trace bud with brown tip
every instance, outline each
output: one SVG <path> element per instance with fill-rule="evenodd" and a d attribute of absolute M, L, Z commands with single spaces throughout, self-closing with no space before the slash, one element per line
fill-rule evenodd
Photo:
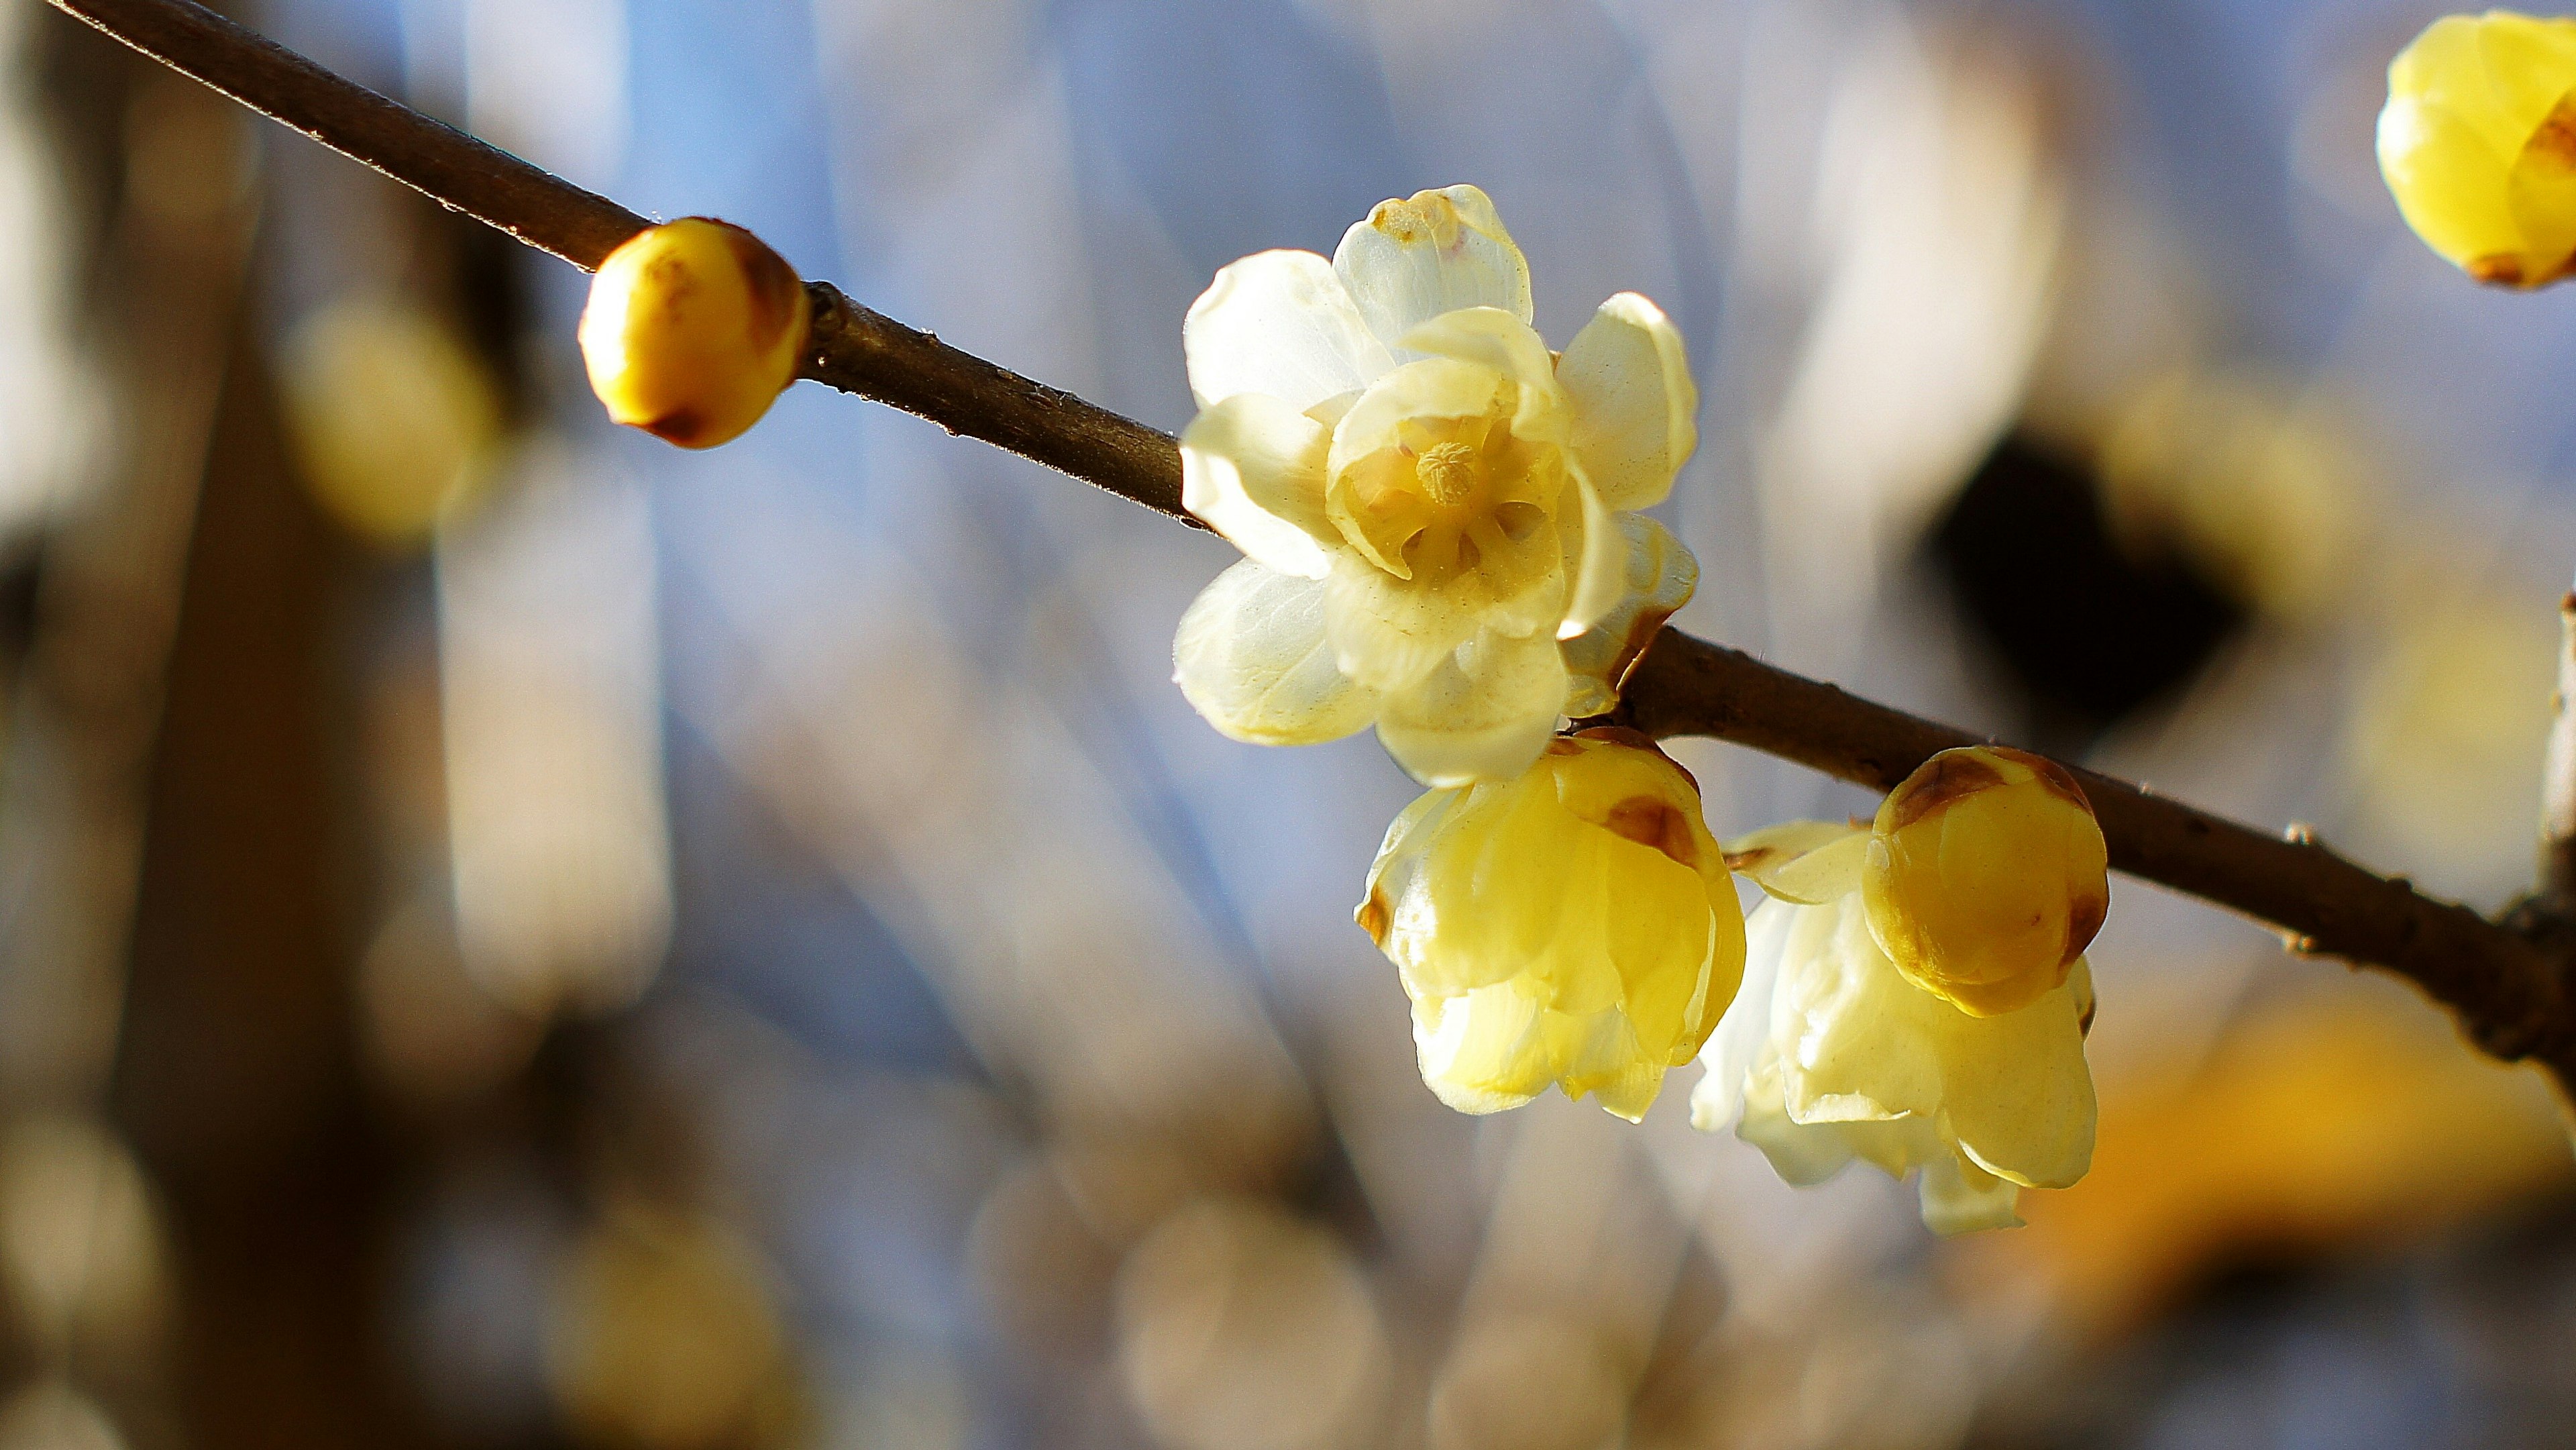
<path fill-rule="evenodd" d="M 1924 764 L 1887 797 L 1873 822 L 1862 882 L 1868 925 L 1882 950 L 1908 979 L 1978 1017 L 2012 1012 L 2058 987 L 2103 923 L 2109 902 L 2106 843 L 2088 801 L 2069 772 L 2042 757 L 2004 747 L 1981 746 L 1944 751 Z"/>
<path fill-rule="evenodd" d="M 759 238 L 739 227 L 708 218 L 686 218 L 639 232 L 609 255 L 593 280 L 578 333 L 591 385 L 614 421 L 643 429 L 681 447 L 707 448 L 729 441 L 751 428 L 794 377 L 810 331 L 810 300 L 794 270 Z"/>

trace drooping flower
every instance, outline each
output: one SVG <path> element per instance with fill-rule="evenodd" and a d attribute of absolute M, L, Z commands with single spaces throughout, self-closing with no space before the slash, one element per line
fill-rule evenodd
<path fill-rule="evenodd" d="M 2408 224 L 2435 251 L 2483 283 L 2532 288 L 2565 276 L 2576 253 L 2576 20 L 2491 11 L 2481 16 L 2453 15 L 2436 20 L 2390 63 L 2388 99 L 2377 122 L 2377 152 L 2383 174 Z"/>
<path fill-rule="evenodd" d="M 810 300 L 795 271 L 767 245 L 741 227 L 708 218 L 685 218 L 643 230 L 611 252 L 592 281 L 578 333 L 591 386 L 615 421 L 643 429 L 684 448 L 714 447 L 750 429 L 794 378 L 810 327 Z"/>
<path fill-rule="evenodd" d="M 1387 832 L 1356 918 L 1395 964 L 1411 1002 L 1421 1075 L 1442 1101 L 1463 1112 L 1486 1113 L 1525 1104 L 1554 1084 L 1633 1122 L 1656 1100 L 1666 1070 L 1692 1060 L 1734 994 L 1744 964 L 1744 924 L 1724 856 L 1702 822 L 1698 790 L 1687 773 L 1633 731 L 1603 730 L 1551 742 L 1538 762 L 1514 780 L 1431 790 L 1400 815 Z"/>
<path fill-rule="evenodd" d="M 1858 1157 L 1899 1178 L 1916 1169 L 1925 1224 L 1943 1234 L 2014 1225 L 2019 1188 L 2071 1186 L 2090 1166 L 2096 1102 L 2082 1043 L 2094 1009 L 2089 969 L 2079 956 L 2060 983 L 2017 1009 L 1976 1017 L 1908 980 L 1878 945 L 1863 898 L 1862 877 L 1872 838 L 1865 829 L 1798 821 L 1729 844 L 1728 858 L 1772 895 L 1752 913 L 1744 984 L 1701 1055 L 1709 1072 L 1693 1092 L 1693 1125 L 1714 1132 L 1734 1123 L 1738 1136 L 1760 1148 L 1783 1179 L 1798 1186 L 1822 1182 Z"/>
<path fill-rule="evenodd" d="M 1483 192 L 1460 186 L 1382 204 L 1346 234 L 1332 261 L 1301 251 L 1262 252 L 1224 268 L 1187 314 L 1183 343 L 1199 414 L 1182 436 L 1186 506 L 1245 552 L 1186 612 L 1175 641 L 1176 679 L 1193 705 L 1223 733 L 1260 744 L 1321 743 L 1375 723 L 1387 748 L 1417 779 L 1435 787 L 1514 778 L 1536 758 L 1568 706 L 1593 710 L 1662 619 L 1688 597 L 1697 566 L 1662 526 L 1632 513 L 1662 500 L 1696 444 L 1696 397 L 1677 330 L 1648 300 L 1625 292 L 1609 299 L 1557 357 L 1533 330 L 1529 269 Z"/>
<path fill-rule="evenodd" d="M 2105 921 L 2109 903 L 2106 844 L 2089 802 L 2071 774 L 2045 758 L 2006 747 L 1979 746 L 1942 751 L 1887 795 L 1872 823 L 1862 879 L 1862 898 L 1872 936 L 1907 979 L 1978 1017 L 2013 1011 L 2060 985 Z"/>

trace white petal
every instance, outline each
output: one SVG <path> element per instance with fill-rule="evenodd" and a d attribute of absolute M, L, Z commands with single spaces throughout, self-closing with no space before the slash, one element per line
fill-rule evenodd
<path fill-rule="evenodd" d="M 1556 631 L 1558 639 L 1571 640 L 1584 634 L 1618 607 L 1626 592 L 1627 540 L 1581 467 L 1569 464 L 1565 486 L 1579 504 L 1571 511 L 1560 506 L 1561 526 L 1574 530 L 1567 542 L 1570 585 L 1563 618 Z"/>
<path fill-rule="evenodd" d="M 1268 394 L 1301 411 L 1333 396 L 1361 389 L 1392 365 L 1385 345 L 1371 332 L 1331 264 L 1312 252 L 1277 250 L 1248 256 L 1222 269 L 1188 311 L 1183 330 L 1185 359 L 1193 395 L 1202 409 L 1241 392 Z"/>
<path fill-rule="evenodd" d="M 1651 506 L 1668 496 L 1674 475 L 1696 449 L 1698 398 L 1678 331 L 1653 303 L 1631 292 L 1608 299 L 1564 351 L 1556 375 L 1573 405 L 1572 450 L 1612 510 L 1631 511 Z"/>
<path fill-rule="evenodd" d="M 1696 559 L 1664 525 L 1648 516 L 1630 513 L 1613 515 L 1626 542 L 1625 593 L 1618 606 L 1583 633 L 1562 643 L 1563 652 L 1573 681 L 1565 714 L 1575 718 L 1606 713 L 1615 707 L 1626 674 L 1668 618 L 1691 599 L 1699 579 Z"/>
<path fill-rule="evenodd" d="M 1777 1059 L 1767 1059 L 1746 1083 L 1742 1116 L 1736 1127 L 1738 1137 L 1761 1150 L 1777 1175 L 1793 1186 L 1805 1187 L 1825 1182 L 1849 1163 L 1854 1154 L 1842 1124 L 1808 1125 L 1792 1121 L 1783 1108 L 1781 1069 Z"/>
<path fill-rule="evenodd" d="M 1333 267 L 1375 334 L 1390 345 L 1420 324 L 1463 307 L 1496 307 L 1528 323 L 1533 314 L 1528 266 L 1483 191 L 1461 185 L 1381 203 L 1366 220 L 1348 229 L 1335 254 Z"/>
<path fill-rule="evenodd" d="M 1746 919 L 1747 951 L 1741 984 L 1698 1058 L 1707 1071 L 1690 1098 L 1693 1127 L 1710 1132 L 1723 1130 L 1745 1110 L 1745 1086 L 1769 1044 L 1773 994 L 1793 909 L 1784 903 L 1765 901 Z"/>
<path fill-rule="evenodd" d="M 1185 507 L 1237 545 L 1247 556 L 1281 572 L 1314 580 L 1325 576 L 1341 534 L 1325 516 L 1324 471 L 1332 436 L 1330 429 L 1272 396 L 1247 392 L 1227 398 L 1201 411 L 1181 436 Z"/>
<path fill-rule="evenodd" d="M 1230 567 L 1203 591 L 1184 614 L 1175 637 L 1175 679 L 1194 708 L 1224 735 L 1251 743 L 1281 745 L 1320 743 L 1352 734 L 1368 725 L 1377 712 L 1376 696 L 1339 673 L 1323 629 L 1324 585 L 1269 570 L 1251 559 Z"/>
<path fill-rule="evenodd" d="M 1379 719 L 1379 737 L 1400 765 L 1425 785 L 1437 787 L 1515 778 L 1536 760 L 1553 731 L 1566 688 L 1563 666 L 1555 644 L 1540 634 L 1520 640 L 1486 630 L 1443 662 L 1418 684 L 1385 697 Z"/>
<path fill-rule="evenodd" d="M 1774 1037 L 1783 1056 L 1787 1110 L 1798 1122 L 1881 1121 L 1911 1116 L 1935 1119 L 1943 1106 L 1945 1065 L 1927 1003 L 1966 1021 L 1965 1014 L 1907 982 L 1879 950 L 1869 932 L 1859 894 L 1852 891 L 1827 904 L 1796 911 L 1775 998 Z"/>

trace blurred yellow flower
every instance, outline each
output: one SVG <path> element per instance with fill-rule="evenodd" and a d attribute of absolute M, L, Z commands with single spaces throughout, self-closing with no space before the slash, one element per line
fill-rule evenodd
<path fill-rule="evenodd" d="M 732 440 L 755 424 L 795 376 L 810 328 L 810 301 L 795 271 L 768 246 L 743 228 L 709 218 L 685 218 L 640 232 L 610 254 L 593 280 L 578 332 L 591 386 L 615 421 L 644 429 L 682 447 L 707 448 Z"/>
<path fill-rule="evenodd" d="M 1907 980 L 1877 943 L 1863 899 L 1862 878 L 1873 837 L 1859 828 L 1800 821 L 1728 844 L 1728 859 L 1774 894 L 1751 917 L 1744 983 L 1701 1056 L 1709 1072 L 1692 1094 L 1693 1125 L 1712 1132 L 1734 1123 L 1738 1136 L 1760 1148 L 1783 1179 L 1798 1186 L 1822 1182 L 1858 1157 L 1899 1178 L 1919 1167 L 1922 1219 L 1940 1234 L 2014 1225 L 2020 1186 L 2064 1187 L 2082 1178 L 2091 1158 L 2097 1105 L 2082 1042 L 2094 1008 L 2089 968 L 2079 957 L 2060 984 L 2019 1009 L 1980 1018 Z"/>
<path fill-rule="evenodd" d="M 2106 843 L 2082 789 L 2063 768 L 2039 756 L 2004 747 L 1973 747 L 1940 752 L 1886 796 L 1871 828 L 1860 885 L 1868 926 L 1880 948 L 1910 981 L 1978 1017 L 2014 1011 L 2058 987 L 2103 923 L 2109 904 Z"/>
<path fill-rule="evenodd" d="M 2394 59 L 2389 70 L 2389 98 L 2378 119 L 2377 150 L 2383 174 L 2406 220 L 2432 249 L 2482 282 L 2525 288 L 2565 276 L 2576 249 L 2576 63 L 2576 20 L 2491 11 L 2482 16 L 2452 15 L 2436 21 Z"/>
<path fill-rule="evenodd" d="M 1538 763 L 1514 781 L 1428 792 L 1390 825 L 1356 917 L 1397 967 L 1411 999 L 1421 1075 L 1443 1102 L 1463 1112 L 1485 1113 L 1522 1105 L 1557 1083 L 1573 1099 L 1594 1092 L 1605 1110 L 1634 1121 L 1656 1100 L 1666 1070 L 1692 1060 L 1735 991 L 1744 963 L 1744 925 L 1723 853 L 1702 822 L 1699 795 L 1688 774 L 1633 732 L 1604 730 L 1550 743 Z"/>
<path fill-rule="evenodd" d="M 1375 724 L 1386 747 L 1415 778 L 1435 787 L 1514 778 L 1536 758 L 1567 708 L 1592 709 L 1663 618 L 1688 597 L 1697 566 L 1661 526 L 1629 513 L 1661 501 L 1696 444 L 1696 397 L 1677 330 L 1650 301 L 1625 292 L 1609 299 L 1557 358 L 1533 329 L 1529 270 L 1484 193 L 1461 185 L 1382 204 L 1346 234 L 1333 260 L 1297 250 L 1259 253 L 1224 268 L 1187 314 L 1183 343 L 1199 414 L 1182 436 L 1186 506 L 1246 553 L 1185 614 L 1175 642 L 1176 679 L 1192 704 L 1224 734 L 1261 744 L 1317 743 Z M 1581 641 L 1590 675 L 1573 674 L 1559 641 Z"/>

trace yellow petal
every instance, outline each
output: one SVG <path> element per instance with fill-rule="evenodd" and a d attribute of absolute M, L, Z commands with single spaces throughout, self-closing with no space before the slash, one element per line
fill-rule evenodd
<path fill-rule="evenodd" d="M 2021 1226 L 2017 1210 L 2019 1186 L 1993 1176 L 1951 1153 L 1925 1163 L 1918 1187 L 1921 1217 L 1928 1228 L 1945 1237 L 1975 1231 Z"/>
<path fill-rule="evenodd" d="M 1270 745 L 1312 744 L 1344 737 L 1366 727 L 1376 715 L 1376 696 L 1337 671 L 1323 628 L 1323 586 L 1245 560 L 1229 568 L 1205 589 L 1184 615 L 1175 637 L 1175 679 L 1190 702 L 1217 730 L 1237 740 Z"/>
<path fill-rule="evenodd" d="M 1723 843 L 1724 857 L 1732 870 L 1759 886 L 1767 895 L 1786 903 L 1812 905 L 1831 902 L 1858 888 L 1868 833 L 1847 823 L 1794 821 L 1763 828 Z"/>
<path fill-rule="evenodd" d="M 1276 250 L 1249 256 L 1222 269 L 1186 315 L 1183 330 L 1184 353 L 1193 395 L 1202 409 L 1241 393 L 1265 394 L 1299 412 L 1335 396 L 1363 388 L 1392 365 L 1386 347 L 1370 330 L 1330 264 L 1311 252 Z"/>
<path fill-rule="evenodd" d="M 1331 570 L 1330 547 L 1340 544 L 1340 534 L 1324 515 L 1324 468 L 1332 437 L 1330 430 L 1274 396 L 1242 392 L 1204 409 L 1183 433 L 1180 444 L 1184 468 L 1184 507 L 1236 544 L 1249 557 L 1285 574 L 1322 579 Z"/>
<path fill-rule="evenodd" d="M 1401 766 L 1426 786 L 1456 786 L 1480 779 L 1507 780 L 1520 774 L 1536 759 L 1552 734 L 1566 690 L 1564 667 L 1554 642 L 1541 635 L 1517 639 L 1487 631 L 1443 660 L 1417 683 L 1386 695 L 1379 718 L 1379 738 Z"/>
<path fill-rule="evenodd" d="M 1480 629 L 1479 593 L 1393 577 L 1350 550 L 1336 552 L 1326 581 L 1326 627 L 1342 672 L 1380 691 L 1405 690 L 1425 678 Z"/>
<path fill-rule="evenodd" d="M 1571 449 L 1610 509 L 1630 512 L 1660 503 L 1669 493 L 1674 476 L 1696 449 L 1698 399 L 1679 332 L 1655 304 L 1634 293 L 1621 293 L 1605 301 L 1565 350 L 1555 372 L 1573 406 Z"/>
<path fill-rule="evenodd" d="M 1528 323 L 1533 315 L 1528 266 L 1483 191 L 1461 185 L 1381 203 L 1367 219 L 1349 228 L 1335 254 L 1333 265 L 1374 334 L 1391 345 L 1423 322 L 1463 307 L 1496 307 Z"/>
<path fill-rule="evenodd" d="M 1408 331 L 1398 342 L 1399 349 L 1429 357 L 1444 357 L 1485 367 L 1520 389 L 1511 426 L 1518 437 L 1532 442 L 1563 442 L 1569 429 L 1568 401 L 1560 386 L 1555 362 L 1539 335 L 1526 320 L 1496 307 L 1482 306 L 1445 313 Z"/>
<path fill-rule="evenodd" d="M 1452 996 L 1418 1001 L 1414 1009 L 1414 1027 L 1420 1073 L 1442 1102 L 1456 1110 L 1477 1115 L 1524 1105 L 1552 1084 L 1553 1075 L 1542 1028 L 1545 1014 L 1538 1003 L 1505 983 Z"/>

